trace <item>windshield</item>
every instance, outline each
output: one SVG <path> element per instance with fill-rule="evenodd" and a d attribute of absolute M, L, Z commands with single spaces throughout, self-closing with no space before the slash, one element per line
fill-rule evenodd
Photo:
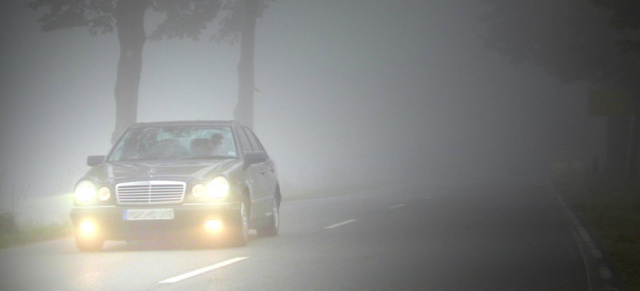
<path fill-rule="evenodd" d="M 160 126 L 133 128 L 128 130 L 115 146 L 107 161 L 111 162 L 139 160 L 197 159 L 230 158 L 237 158 L 236 147 L 230 127 L 226 126 L 178 125 L 180 126 Z"/>

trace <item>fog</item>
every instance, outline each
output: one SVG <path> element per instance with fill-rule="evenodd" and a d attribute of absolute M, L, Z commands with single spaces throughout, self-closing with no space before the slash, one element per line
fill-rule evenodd
<path fill-rule="evenodd" d="M 588 86 L 583 83 L 563 83 L 534 65 L 512 64 L 504 57 L 486 49 L 481 38 L 486 28 L 479 19 L 487 8 L 479 1 L 279 0 L 271 4 L 257 23 L 256 64 L 255 130 L 278 167 L 284 197 L 334 190 L 346 186 L 364 186 L 411 181 L 435 183 L 507 183 L 514 182 L 545 183 L 549 156 L 558 151 L 577 150 L 592 156 L 602 155 L 604 144 L 604 119 L 587 115 Z M 31 11 L 20 1 L 2 2 L 2 75 L 0 89 L 0 183 L 3 192 L 31 196 L 50 196 L 68 193 L 86 169 L 86 155 L 107 153 L 115 116 L 114 88 L 119 50 L 115 34 L 91 36 L 86 29 L 71 29 L 46 33 L 40 32 L 36 21 L 40 12 Z M 139 121 L 232 119 L 237 96 L 237 67 L 240 46 L 208 41 L 216 26 L 212 25 L 201 41 L 181 40 L 150 41 L 144 46 L 138 117 Z M 149 11 L 146 18 L 147 34 L 151 32 L 159 16 Z"/>

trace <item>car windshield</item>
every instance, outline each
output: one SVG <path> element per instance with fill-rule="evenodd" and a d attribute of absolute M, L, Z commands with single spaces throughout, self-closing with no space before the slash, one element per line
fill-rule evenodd
<path fill-rule="evenodd" d="M 130 128 L 115 146 L 108 159 L 109 162 L 140 160 L 198 159 L 237 158 L 237 152 L 230 126 L 224 126 L 181 125 L 177 126 L 153 126 Z"/>

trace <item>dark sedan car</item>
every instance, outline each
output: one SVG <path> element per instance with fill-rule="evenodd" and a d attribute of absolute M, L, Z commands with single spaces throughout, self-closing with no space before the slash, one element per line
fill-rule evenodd
<path fill-rule="evenodd" d="M 170 122 L 139 123 L 128 128 L 115 144 L 107 156 L 89 156 L 86 163 L 92 167 L 76 185 L 71 216 L 75 229 L 76 245 L 82 251 L 96 251 L 101 249 L 105 240 L 133 240 L 160 237 L 187 237 L 207 242 L 239 246 L 246 245 L 250 227 L 257 230 L 258 235 L 275 236 L 279 232 L 279 208 L 281 196 L 274 165 L 258 138 L 249 128 L 232 121 L 203 121 L 185 122 Z"/>

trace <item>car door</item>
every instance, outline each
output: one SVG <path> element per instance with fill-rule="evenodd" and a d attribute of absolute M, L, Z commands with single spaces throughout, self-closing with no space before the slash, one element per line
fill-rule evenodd
<path fill-rule="evenodd" d="M 271 161 L 268 158 L 266 161 L 256 164 L 256 168 L 259 172 L 258 180 L 256 184 L 256 196 L 254 202 L 254 210 L 258 213 L 265 214 L 271 211 L 275 189 L 275 182 L 272 182 L 273 172 L 275 170 Z M 264 149 L 259 142 L 254 133 L 249 128 L 243 127 L 242 129 L 246 135 L 251 145 L 252 151 L 264 151 Z"/>
<path fill-rule="evenodd" d="M 275 168 L 274 162 L 269 158 L 264 162 L 264 172 L 262 172 L 264 181 L 265 196 L 270 198 L 274 197 L 275 192 L 277 183 Z M 258 151 L 262 151 L 266 153 L 265 149 L 257 136 L 253 131 L 247 128 L 246 130 L 249 136 L 249 140 L 252 142 L 252 146 L 256 146 Z"/>
<path fill-rule="evenodd" d="M 255 211 L 257 202 L 259 205 L 260 192 L 263 187 L 262 184 L 263 181 L 261 171 L 263 166 L 259 164 L 251 164 L 253 165 L 248 165 L 245 171 L 246 182 L 250 192 L 250 197 L 253 207 Z M 248 138 L 248 137 L 242 128 L 239 127 L 237 131 L 237 135 L 239 143 L 242 153 L 254 151 Z M 252 215 L 256 212 L 252 211 Z"/>

